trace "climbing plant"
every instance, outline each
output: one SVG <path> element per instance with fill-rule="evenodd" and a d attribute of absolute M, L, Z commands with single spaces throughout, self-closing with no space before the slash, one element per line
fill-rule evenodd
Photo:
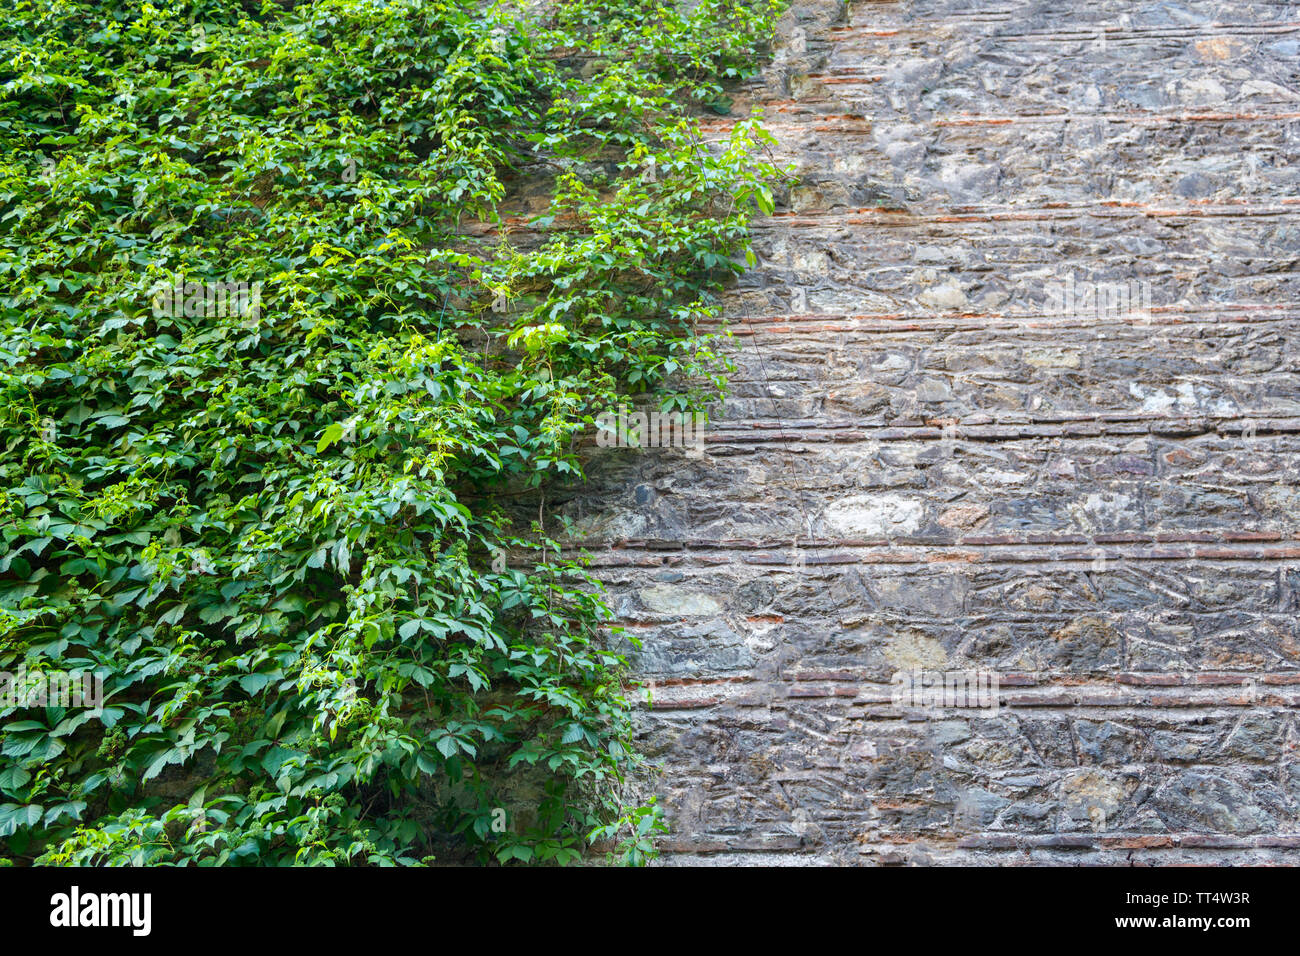
<path fill-rule="evenodd" d="M 545 514 L 530 528 L 501 503 L 581 476 L 580 445 L 598 413 L 628 393 L 653 393 L 666 409 L 698 409 L 718 395 L 724 370 L 697 323 L 717 314 L 720 285 L 747 257 L 749 216 L 772 205 L 762 129 L 741 120 L 718 142 L 706 142 L 697 117 L 728 111 L 727 84 L 752 71 L 778 10 L 771 1 L 706 0 L 681 8 L 652 0 L 557 0 L 545 6 L 424 0 L 158 0 L 11 0 L 0 18 L 0 664 L 0 846 L 9 862 L 52 864 L 416 864 L 448 845 L 489 860 L 569 863 L 585 858 L 592 836 L 632 863 L 652 856 L 658 809 L 623 803 L 624 782 L 636 767 L 625 669 L 598 586 L 553 542 Z M 30 692 L 59 674 L 94 675 L 104 688 L 96 707 Z"/>

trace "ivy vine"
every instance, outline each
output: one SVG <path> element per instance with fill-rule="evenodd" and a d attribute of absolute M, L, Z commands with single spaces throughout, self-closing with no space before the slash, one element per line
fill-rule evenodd
<path fill-rule="evenodd" d="M 569 863 L 587 858 L 593 838 L 628 863 L 652 857 L 658 808 L 624 803 L 625 782 L 636 769 L 627 673 L 597 584 L 537 526 L 523 527 L 502 501 L 582 476 L 581 443 L 599 413 L 632 393 L 653 394 L 665 410 L 702 408 L 719 395 L 726 369 L 697 323 L 719 315 L 719 291 L 748 255 L 748 219 L 772 204 L 762 128 L 740 120 L 722 142 L 706 142 L 698 117 L 728 111 L 727 84 L 751 72 L 780 11 L 776 0 L 701 0 L 684 8 L 656 0 L 556 0 L 544 6 L 416 0 L 11 0 L 0 27 L 0 672 L 93 675 L 104 683 L 98 708 L 18 696 L 0 703 L 0 846 L 9 862 L 49 864 L 416 864 L 436 854 L 468 852 L 486 860 Z"/>

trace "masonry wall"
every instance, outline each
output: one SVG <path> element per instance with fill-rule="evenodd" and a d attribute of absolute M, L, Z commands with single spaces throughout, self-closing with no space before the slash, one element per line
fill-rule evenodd
<path fill-rule="evenodd" d="M 740 281 L 727 303 L 736 374 L 697 459 L 673 450 L 601 451 L 589 487 L 565 503 L 627 629 L 643 641 L 636 667 L 655 687 L 642 730 L 673 825 L 665 862 L 1171 864 L 1300 861 L 1300 626 L 1300 468 L 1300 392 L 1296 381 L 1300 242 L 1300 9 L 1289 3 L 905 0 L 851 4 L 796 2 L 770 66 L 737 100 L 736 116 L 759 105 L 799 178 L 756 232 L 759 266 Z M 997 709 L 900 704 L 892 679 L 914 672 L 979 671 L 998 680 Z"/>

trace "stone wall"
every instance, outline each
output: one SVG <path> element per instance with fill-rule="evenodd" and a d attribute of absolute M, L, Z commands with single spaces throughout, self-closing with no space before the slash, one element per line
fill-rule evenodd
<path fill-rule="evenodd" d="M 1298 310 L 1300 87 L 1300 7 L 1284 2 L 1043 3 L 1026 0 L 904 0 L 860 3 L 798 2 L 783 24 L 772 64 L 737 100 L 736 116 L 759 106 L 798 177 L 757 231 L 758 267 L 741 279 L 727 303 L 736 373 L 698 459 L 670 449 L 600 453 L 588 488 L 565 503 L 627 629 L 643 642 L 636 667 L 655 686 L 643 727 L 673 827 L 664 858 L 669 863 L 1290 863 L 1300 861 L 1300 626 Z M 992 674 L 998 707 L 912 706 L 890 681 L 914 670 Z"/>

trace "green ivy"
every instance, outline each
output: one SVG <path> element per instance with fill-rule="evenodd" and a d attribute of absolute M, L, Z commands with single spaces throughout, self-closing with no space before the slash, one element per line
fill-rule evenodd
<path fill-rule="evenodd" d="M 582 477 L 580 449 L 598 414 L 632 393 L 653 394 L 665 410 L 702 408 L 720 395 L 725 367 L 696 325 L 719 314 L 718 292 L 749 254 L 748 218 L 772 207 L 762 129 L 742 120 L 722 143 L 705 143 L 696 117 L 729 109 L 724 85 L 751 72 L 779 11 L 774 1 L 703 0 L 683 9 L 650 0 L 558 0 L 547 7 L 412 0 L 11 1 L 0 22 L 0 671 L 92 673 L 103 680 L 103 707 L 0 706 L 0 844 L 9 860 L 50 864 L 417 864 L 445 846 L 501 861 L 575 863 L 594 839 L 629 863 L 651 858 L 659 808 L 624 804 L 625 784 L 636 767 L 625 668 L 599 587 L 547 537 L 501 503 Z"/>

